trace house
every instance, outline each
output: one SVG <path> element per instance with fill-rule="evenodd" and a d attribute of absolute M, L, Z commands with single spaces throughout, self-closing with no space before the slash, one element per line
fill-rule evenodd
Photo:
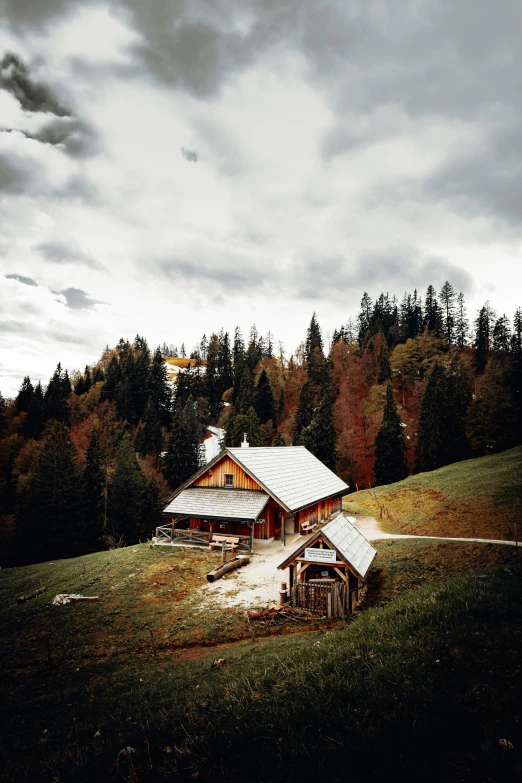
<path fill-rule="evenodd" d="M 340 513 L 342 496 L 348 492 L 348 486 L 303 446 L 289 447 L 249 447 L 245 440 L 241 447 L 225 449 L 189 479 L 172 494 L 164 511 L 164 519 L 168 518 L 176 530 L 184 529 L 194 532 L 193 537 L 208 542 L 214 532 L 239 536 L 241 542 L 252 547 L 254 540 L 268 542 L 279 537 L 284 543 L 287 534 L 308 533 L 318 523 Z"/>
<path fill-rule="evenodd" d="M 287 557 L 277 568 L 284 570 L 289 568 L 289 593 L 294 607 L 299 607 L 329 617 L 342 617 L 354 611 L 360 590 L 366 581 L 367 574 L 376 554 L 376 550 L 354 526 L 349 519 L 340 514 L 326 524 Z"/>

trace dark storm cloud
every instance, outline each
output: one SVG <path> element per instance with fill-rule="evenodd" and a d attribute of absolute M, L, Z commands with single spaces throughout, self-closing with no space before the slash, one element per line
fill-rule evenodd
<path fill-rule="evenodd" d="M 83 290 L 75 288 L 66 288 L 68 289 L 54 292 L 61 294 L 65 297 L 67 305 L 71 310 L 79 310 L 90 309 L 97 304 L 101 304 L 101 302 L 90 298 L 87 295 Z"/>
<path fill-rule="evenodd" d="M 26 285 L 33 286 L 38 286 L 38 283 L 34 279 L 27 277 L 22 276 L 14 273 L 6 275 L 6 279 L 13 279 L 17 281 Z"/>
<path fill-rule="evenodd" d="M 474 286 L 471 274 L 444 258 L 425 256 L 414 248 L 407 246 L 393 248 L 377 252 L 362 254 L 356 260 L 333 259 L 304 263 L 296 277 L 299 281 L 297 295 L 303 299 L 312 299 L 322 296 L 329 297 L 337 295 L 344 296 L 353 290 L 361 291 L 366 290 L 375 298 L 382 292 L 400 297 L 404 291 L 423 290 L 431 283 L 438 289 L 448 280 L 457 291 L 472 292 Z"/>
<path fill-rule="evenodd" d="M 59 117 L 70 116 L 70 111 L 61 104 L 48 87 L 33 80 L 26 65 L 16 54 L 6 53 L 0 64 L 0 87 L 13 95 L 18 101 L 23 109 L 30 112 L 40 112 L 51 113 Z"/>
<path fill-rule="evenodd" d="M 79 4 L 79 0 L 37 0 L 0 0 L 0 18 L 4 17 L 5 22 L 14 30 L 23 32 L 28 27 L 36 29 L 46 26 L 49 21 L 56 16 L 66 14 Z M 83 6 L 88 4 L 90 0 L 80 0 Z"/>
<path fill-rule="evenodd" d="M 77 263 L 85 265 L 91 268 L 100 270 L 104 269 L 103 265 L 89 255 L 80 250 L 60 241 L 52 241 L 39 244 L 36 250 L 43 254 L 47 260 L 57 264 L 72 263 Z"/>
<path fill-rule="evenodd" d="M 198 162 L 198 154 L 196 151 L 192 151 L 183 147 L 182 146 L 181 151 L 182 157 L 186 160 L 190 162 Z"/>

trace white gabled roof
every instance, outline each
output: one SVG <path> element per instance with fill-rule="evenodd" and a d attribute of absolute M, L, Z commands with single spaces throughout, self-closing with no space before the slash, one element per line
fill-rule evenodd
<path fill-rule="evenodd" d="M 268 501 L 270 496 L 259 490 L 239 490 L 215 488 L 194 488 L 189 487 L 176 496 L 165 509 L 164 513 L 187 516 L 204 519 L 219 519 L 224 518 L 238 520 L 246 520 L 251 521 L 257 518 Z"/>
<path fill-rule="evenodd" d="M 364 581 L 368 571 L 376 555 L 376 550 L 368 541 L 352 524 L 347 518 L 340 514 L 321 528 L 309 539 L 305 540 L 301 546 L 293 552 L 279 565 L 277 569 L 283 569 L 303 552 L 305 548 L 310 547 L 321 537 L 335 549 L 342 560 Z"/>
<path fill-rule="evenodd" d="M 353 525 L 347 518 L 340 514 L 323 527 L 320 532 L 338 552 L 360 577 L 363 581 L 376 555 L 376 550 L 369 542 Z"/>
<path fill-rule="evenodd" d="M 229 448 L 225 449 L 241 465 L 271 494 L 290 511 L 295 511 L 335 494 L 345 495 L 349 489 L 348 485 L 337 476 L 303 446 L 293 447 L 269 447 Z"/>

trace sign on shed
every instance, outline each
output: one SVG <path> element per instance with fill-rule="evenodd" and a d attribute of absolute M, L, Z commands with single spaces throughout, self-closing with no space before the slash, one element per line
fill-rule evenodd
<path fill-rule="evenodd" d="M 336 562 L 337 556 L 336 551 L 331 549 L 325 548 L 326 549 L 312 548 L 306 548 L 304 554 L 304 558 L 306 561 L 317 562 Z"/>

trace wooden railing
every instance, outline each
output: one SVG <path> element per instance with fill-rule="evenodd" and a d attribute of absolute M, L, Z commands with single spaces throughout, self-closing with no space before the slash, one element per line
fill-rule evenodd
<path fill-rule="evenodd" d="M 189 543 L 204 546 L 208 545 L 211 539 L 211 532 L 198 529 L 187 529 L 175 528 L 171 525 L 161 526 L 156 528 L 156 543 L 172 543 L 177 540 L 180 543 Z M 238 548 L 246 551 L 250 551 L 250 537 L 243 535 L 234 535 L 234 537 L 239 539 Z"/>

